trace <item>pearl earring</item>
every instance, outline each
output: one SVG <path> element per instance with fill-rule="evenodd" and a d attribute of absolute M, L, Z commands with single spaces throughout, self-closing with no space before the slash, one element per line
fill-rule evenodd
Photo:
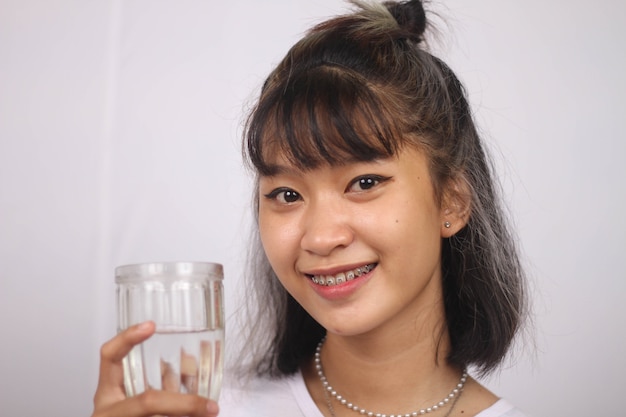
<path fill-rule="evenodd" d="M 444 227 L 446 228 L 450 228 L 451 227 L 451 223 L 449 221 L 445 221 L 444 223 Z"/>

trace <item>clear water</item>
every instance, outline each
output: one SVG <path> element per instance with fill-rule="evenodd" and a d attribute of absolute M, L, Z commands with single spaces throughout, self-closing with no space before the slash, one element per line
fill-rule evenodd
<path fill-rule="evenodd" d="M 218 399 L 220 390 L 223 370 L 223 360 L 224 330 L 203 330 L 201 331 L 159 331 L 140 345 L 135 346 L 124 360 L 124 380 L 126 391 L 129 396 L 139 394 L 148 388 L 197 394 L 214 400 Z"/>

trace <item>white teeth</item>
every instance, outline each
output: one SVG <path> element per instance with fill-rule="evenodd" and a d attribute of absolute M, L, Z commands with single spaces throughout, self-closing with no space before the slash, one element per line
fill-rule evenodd
<path fill-rule="evenodd" d="M 364 266 L 356 268 L 352 270 L 344 272 L 341 272 L 333 276 L 329 275 L 322 276 L 318 275 L 314 276 L 311 278 L 314 283 L 323 286 L 332 286 L 344 283 L 352 280 L 357 277 L 359 277 L 373 270 L 376 264 L 369 264 Z"/>

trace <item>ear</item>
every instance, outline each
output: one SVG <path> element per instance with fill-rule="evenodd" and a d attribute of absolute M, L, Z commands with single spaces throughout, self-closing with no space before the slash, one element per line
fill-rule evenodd
<path fill-rule="evenodd" d="M 461 177 L 449 181 L 443 192 L 440 214 L 441 228 L 441 237 L 448 238 L 454 235 L 466 225 L 469 219 L 471 211 L 471 196 L 470 189 L 465 179 Z"/>

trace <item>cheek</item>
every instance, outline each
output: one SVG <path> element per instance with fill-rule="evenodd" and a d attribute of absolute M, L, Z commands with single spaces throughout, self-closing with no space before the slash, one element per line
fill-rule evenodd
<path fill-rule="evenodd" d="M 277 233 L 277 229 L 273 227 L 270 222 L 271 218 L 266 215 L 263 215 L 263 211 L 260 211 L 259 216 L 259 220 L 258 224 L 260 237 L 263 248 L 271 263 L 276 244 L 274 242 L 278 241 Z"/>
<path fill-rule="evenodd" d="M 297 249 L 299 244 L 297 229 L 294 225 L 287 220 L 271 213 L 264 213 L 260 210 L 259 215 L 259 232 L 262 245 L 268 259 L 273 269 L 277 272 L 283 268 L 286 263 L 291 264 L 290 260 Z"/>
<path fill-rule="evenodd" d="M 409 247 L 416 245 L 420 248 L 425 245 L 438 247 L 440 238 L 440 229 L 437 208 L 433 205 L 423 201 L 416 201 L 406 200 L 391 206 L 396 208 L 391 211 L 388 207 L 378 215 L 374 221 L 378 222 L 377 230 L 380 241 L 385 241 L 396 250 Z"/>

